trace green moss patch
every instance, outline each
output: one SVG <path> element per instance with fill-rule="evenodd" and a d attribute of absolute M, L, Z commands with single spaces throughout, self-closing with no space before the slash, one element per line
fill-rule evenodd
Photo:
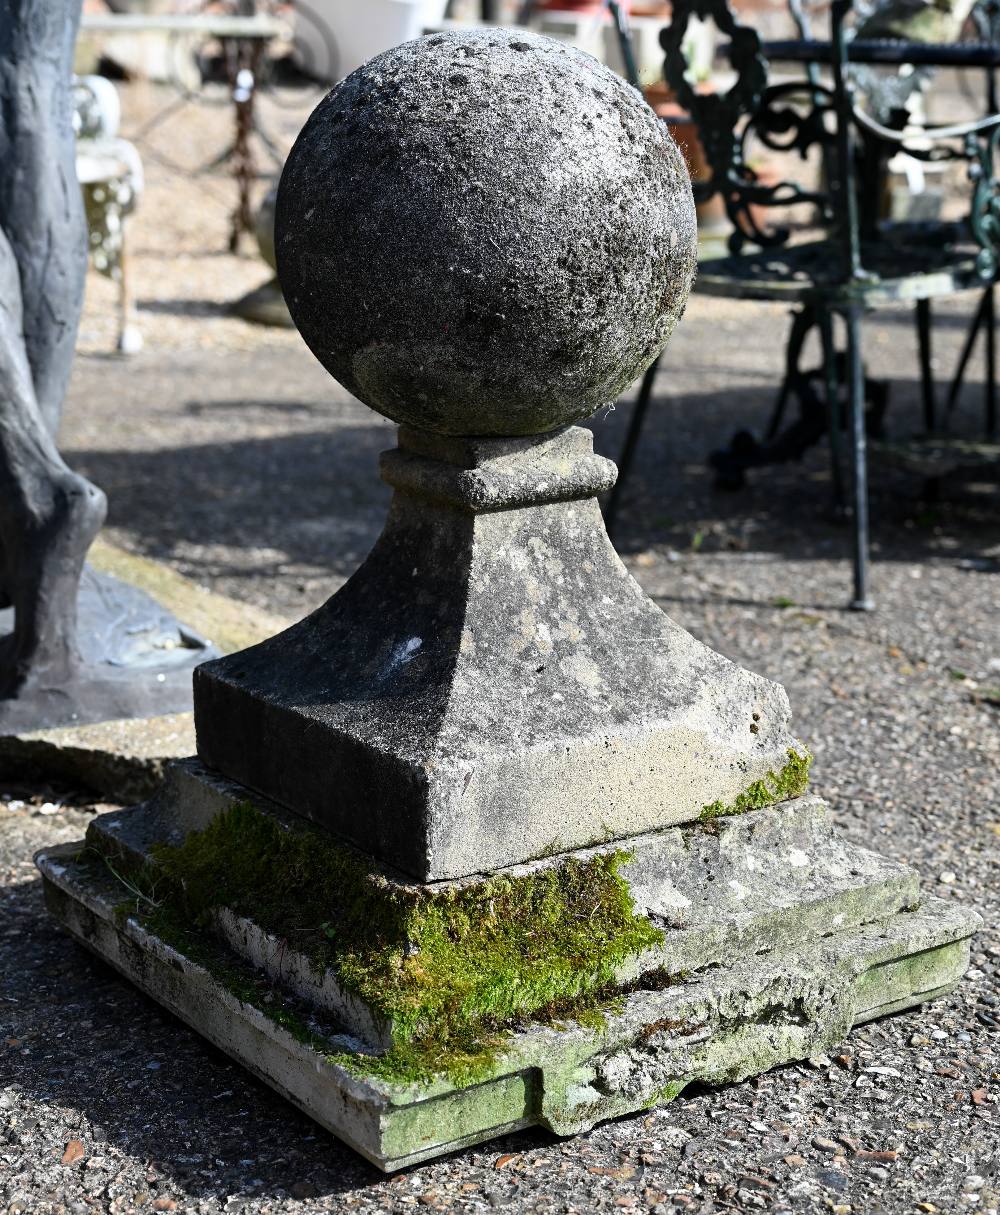
<path fill-rule="evenodd" d="M 142 886 L 145 917 L 153 931 L 174 939 L 182 930 L 209 934 L 214 911 L 226 906 L 306 955 L 319 971 L 329 970 L 343 989 L 359 997 L 392 1032 L 393 1050 L 379 1059 L 351 1056 L 336 1060 L 393 1079 L 416 1079 L 442 1072 L 464 1082 L 488 1067 L 508 1029 L 529 1018 L 558 1016 L 576 1020 L 613 995 L 615 972 L 626 960 L 662 942 L 662 933 L 637 913 L 619 869 L 629 854 L 617 851 L 582 860 L 572 858 L 525 875 L 496 875 L 474 884 L 435 891 L 393 883 L 371 869 L 361 856 L 314 830 L 289 830 L 248 804 L 234 806 L 178 847 L 159 846 L 152 866 L 131 887 Z"/>
<path fill-rule="evenodd" d="M 764 779 L 754 782 L 730 804 L 717 801 L 703 807 L 699 817 L 703 821 L 765 808 L 770 805 L 802 796 L 807 791 L 812 757 L 807 751 L 803 756 L 793 749 L 788 749 L 788 761 L 777 775 L 771 770 Z"/>

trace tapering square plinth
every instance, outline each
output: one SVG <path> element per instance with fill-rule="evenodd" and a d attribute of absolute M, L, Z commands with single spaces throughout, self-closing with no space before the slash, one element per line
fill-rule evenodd
<path fill-rule="evenodd" d="M 712 804 L 730 805 L 762 781 L 765 801 L 789 796 L 790 754 L 803 751 L 790 731 L 785 690 L 710 651 L 661 612 L 628 574 L 607 537 L 595 495 L 614 482 L 614 465 L 594 455 L 591 432 L 575 426 L 553 435 L 517 440 L 446 439 L 403 429 L 399 448 L 383 457 L 383 475 L 396 490 L 384 532 L 364 565 L 330 601 L 293 628 L 255 647 L 200 667 L 194 680 L 198 753 L 207 765 L 301 814 L 421 882 L 450 878 L 523 862 L 538 856 L 696 819 Z"/>

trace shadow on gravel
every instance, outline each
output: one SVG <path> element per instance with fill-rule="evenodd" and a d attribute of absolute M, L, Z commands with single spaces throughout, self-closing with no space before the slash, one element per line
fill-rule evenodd
<path fill-rule="evenodd" d="M 614 532 L 615 545 L 626 555 L 658 544 L 682 551 L 768 553 L 790 561 L 844 557 L 846 578 L 851 542 L 850 524 L 833 509 L 831 462 L 826 440 L 807 451 L 801 460 L 749 470 L 743 490 L 717 491 L 707 459 L 712 451 L 726 447 L 735 430 L 744 428 L 759 436 L 765 431 L 774 400 L 774 388 L 751 387 L 732 394 L 678 392 L 672 388 L 667 370 L 659 375 L 637 455 L 625 487 Z M 973 560 L 985 569 L 1000 570 L 1000 471 L 995 465 L 944 477 L 931 487 L 922 475 L 892 466 L 874 451 L 869 460 L 873 554 L 876 561 L 920 561 L 934 556 Z M 912 380 L 894 381 L 886 425 L 888 439 L 904 439 L 918 430 L 918 384 Z M 616 460 L 634 408 L 631 397 L 593 420 L 597 450 Z M 975 435 L 980 421 L 981 385 L 972 383 L 968 390 L 969 403 L 956 411 L 953 433 Z M 789 402 L 786 423 L 796 416 L 796 402 Z"/>
<path fill-rule="evenodd" d="M 291 415 L 325 408 L 321 400 L 266 401 L 202 396 L 183 407 L 190 415 L 219 411 L 232 418 L 233 441 L 136 451 L 106 450 L 69 451 L 67 459 L 109 493 L 111 523 L 131 530 L 149 555 L 170 559 L 183 546 L 185 561 L 200 567 L 204 577 L 246 576 L 249 564 L 233 551 L 251 552 L 253 577 L 282 577 L 285 565 L 304 562 L 345 578 L 358 567 L 381 530 L 390 491 L 377 477 L 377 454 L 392 444 L 392 432 L 386 425 L 337 425 L 265 438 L 241 437 L 240 430 L 252 426 L 239 413 L 278 410 Z M 741 426 L 761 434 L 771 409 L 774 388 L 755 385 L 734 393 L 677 393 L 667 369 L 660 375 L 638 455 L 625 489 L 614 538 L 623 554 L 642 552 L 655 544 L 683 551 L 768 553 L 790 561 L 833 558 L 849 558 L 851 528 L 833 512 L 829 454 L 825 442 L 808 451 L 802 461 L 752 470 L 740 492 L 715 491 L 706 458 Z M 876 560 L 920 561 L 933 556 L 986 562 L 983 568 L 995 568 L 1000 535 L 997 469 L 942 479 L 933 501 L 926 497 L 923 477 L 888 465 L 876 456 L 870 468 L 873 547 Z M 613 458 L 618 456 L 632 410 L 631 398 L 592 419 L 598 451 Z M 888 419 L 890 433 L 905 435 L 916 419 L 917 385 L 912 381 L 896 382 Z M 979 412 L 964 410 L 958 432 L 975 424 Z"/>
<path fill-rule="evenodd" d="M 246 562 L 227 562 L 225 549 L 256 550 L 253 578 L 280 577 L 285 563 L 305 562 L 323 567 L 340 576 L 350 575 L 367 554 L 381 529 L 391 490 L 377 478 L 378 454 L 393 444 L 390 428 L 374 422 L 369 426 L 339 426 L 308 433 L 296 432 L 276 438 L 237 438 L 232 441 L 145 451 L 95 450 L 67 452 L 66 460 L 106 490 L 110 504 L 109 522 L 135 533 L 150 556 L 168 559 L 179 545 L 205 545 L 204 570 L 205 577 L 247 573 Z M 201 399 L 188 405 L 193 412 L 229 408 L 233 402 Z M 277 407 L 292 411 L 286 401 Z"/>
<path fill-rule="evenodd" d="M 329 414 L 329 407 L 321 401 L 258 399 L 235 398 L 231 399 L 215 399 L 207 398 L 203 400 L 190 400 L 183 405 L 184 412 L 192 416 L 239 413 L 250 410 L 289 415 L 308 414 L 324 416 Z"/>
<path fill-rule="evenodd" d="M 192 317 L 216 317 L 232 315 L 232 303 L 228 301 L 194 300 L 188 298 L 166 299 L 147 299 L 137 300 L 137 308 L 140 313 L 162 314 Z"/>

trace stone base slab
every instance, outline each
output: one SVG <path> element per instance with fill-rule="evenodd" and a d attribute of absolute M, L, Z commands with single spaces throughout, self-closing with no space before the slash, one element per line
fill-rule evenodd
<path fill-rule="evenodd" d="M 7 779 L 58 780 L 91 790 L 108 801 L 130 804 L 150 797 L 163 777 L 168 762 L 194 753 L 195 735 L 190 703 L 190 666 L 183 670 L 185 689 L 177 703 L 147 706 L 142 716 L 112 716 L 110 720 L 38 727 L 36 722 L 4 722 L 0 710 L 0 776 Z M 250 605 L 210 592 L 161 562 L 124 551 L 99 537 L 90 551 L 89 562 L 103 582 L 116 579 L 151 597 L 159 606 L 226 653 L 250 646 L 288 627 L 289 621 Z M 195 661 L 214 650 L 193 655 Z M 6 618 L 0 613 L 0 634 Z"/>
<path fill-rule="evenodd" d="M 628 852 L 620 871 L 636 909 L 663 931 L 663 941 L 626 960 L 616 970 L 616 982 L 624 988 L 655 969 L 673 975 L 714 966 L 727 967 L 758 954 L 805 945 L 830 933 L 884 920 L 921 906 L 918 875 L 911 868 L 855 845 L 833 830 L 825 803 L 818 797 L 806 796 L 777 806 L 651 833 L 546 858 L 497 871 L 514 879 L 564 865 L 569 856 L 584 862 L 598 853 Z M 162 786 L 148 803 L 95 817 L 85 840 L 95 856 L 107 856 L 115 871 L 155 870 L 157 845 L 178 846 L 226 812 L 247 802 L 291 832 L 317 832 L 317 828 L 293 813 L 206 768 L 197 758 L 171 764 Z M 377 1050 L 393 1045 L 393 1028 L 358 998 L 340 989 L 333 972 L 317 973 L 305 956 L 249 918 L 220 907 L 214 919 L 214 931 L 240 957 L 316 1007 L 336 1015 L 343 1029 Z M 426 893 L 463 890 L 489 879 L 483 874 L 423 885 Z M 403 875 L 379 865 L 380 880 L 403 895 L 414 888 Z"/>
<path fill-rule="evenodd" d="M 0 699 L 0 736 L 12 736 L 54 727 L 189 712 L 192 701 L 192 672 L 199 663 L 219 656 L 219 650 L 140 586 L 136 586 L 86 564 L 77 591 L 78 660 L 70 671 L 57 676 L 45 666 L 33 671 L 17 695 Z M 15 632 L 14 607 L 0 609 L 0 647 L 10 642 Z"/>
<path fill-rule="evenodd" d="M 140 588 L 180 619 L 206 637 L 223 653 L 231 653 L 255 644 L 287 628 L 291 621 L 252 604 L 236 600 L 209 590 L 163 562 L 129 552 L 110 543 L 102 535 L 95 542 L 89 554 L 89 561 L 96 569 Z"/>
<path fill-rule="evenodd" d="M 193 714 L 189 711 L 161 716 L 115 720 L 78 726 L 56 727 L 0 736 L 0 770 L 6 778 L 58 780 L 93 791 L 111 802 L 130 803 L 152 796 L 163 778 L 168 764 L 192 752 L 195 738 Z"/>
<path fill-rule="evenodd" d="M 232 313 L 248 321 L 266 326 L 293 329 L 294 325 L 278 281 L 276 276 L 244 295 L 232 305 Z"/>
<path fill-rule="evenodd" d="M 969 938 L 980 922 L 974 913 L 935 898 L 888 918 L 680 977 L 660 990 L 634 990 L 606 1011 L 601 1027 L 536 1024 L 512 1034 L 487 1076 L 463 1088 L 442 1078 L 426 1083 L 395 1084 L 364 1074 L 369 1053 L 355 1040 L 312 1017 L 308 1042 L 279 1025 L 268 1010 L 288 1002 L 288 993 L 276 985 L 258 999 L 224 978 L 243 963 L 234 953 L 222 971 L 201 963 L 153 935 L 121 906 L 122 886 L 79 845 L 63 845 L 38 855 L 49 908 L 72 936 L 382 1170 L 390 1171 L 522 1128 L 540 1124 L 563 1136 L 583 1131 L 602 1121 L 667 1102 L 691 1082 L 728 1083 L 831 1049 L 855 1024 L 909 1007 L 952 989 L 968 965 Z"/>

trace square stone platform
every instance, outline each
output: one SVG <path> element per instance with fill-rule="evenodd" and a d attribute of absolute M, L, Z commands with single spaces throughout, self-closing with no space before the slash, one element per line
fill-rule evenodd
<path fill-rule="evenodd" d="M 150 797 L 161 783 L 169 764 L 194 752 L 196 744 L 191 699 L 191 668 L 185 666 L 183 691 L 163 700 L 161 710 L 152 701 L 142 715 L 35 728 L 0 725 L 0 775 L 10 780 L 60 781 L 88 790 L 107 800 L 126 805 Z M 257 643 L 288 626 L 290 622 L 250 604 L 240 603 L 205 589 L 163 563 L 122 550 L 98 537 L 88 557 L 102 587 L 117 580 L 142 593 L 194 632 L 210 639 L 213 649 L 204 651 L 201 658 L 217 652 L 228 653 Z M 1 632 L 10 612 L 0 613 Z"/>
<path fill-rule="evenodd" d="M 820 798 L 809 797 L 732 817 L 650 833 L 624 842 L 632 857 L 621 867 L 636 909 L 663 931 L 662 941 L 618 968 L 619 995 L 587 1023 L 524 1020 L 509 1030 L 487 1069 L 474 1083 L 457 1084 L 443 1076 L 420 1082 L 389 1082 L 369 1070 L 395 1040 L 395 1028 L 306 958 L 247 918 L 220 907 L 209 928 L 187 936 L 183 949 L 152 933 L 131 888 L 118 876 L 134 865 L 156 866 L 155 844 L 178 844 L 251 795 L 191 760 L 175 766 L 161 794 L 149 804 L 96 818 L 84 843 L 49 849 L 37 856 L 50 909 L 75 938 L 381 1169 L 389 1171 L 521 1128 L 540 1124 L 563 1136 L 670 1099 L 691 1082 L 732 1082 L 830 1049 L 858 1023 L 914 1005 L 953 988 L 968 964 L 969 938 L 980 923 L 974 912 L 920 894 L 915 872 L 837 837 Z M 253 804 L 290 831 L 316 831 L 305 821 L 258 797 Z M 602 852 L 598 847 L 511 868 L 511 875 L 530 873 Z M 383 869 L 380 881 L 406 881 Z"/>

